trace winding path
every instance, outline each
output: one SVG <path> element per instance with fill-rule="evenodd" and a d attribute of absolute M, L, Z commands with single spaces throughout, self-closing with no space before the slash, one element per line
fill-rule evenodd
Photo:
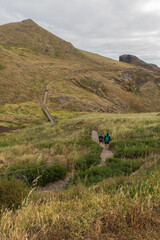
<path fill-rule="evenodd" d="M 109 145 L 104 146 L 106 145 L 103 143 L 99 143 L 98 134 L 95 130 L 92 130 L 92 140 L 99 144 L 100 144 L 100 145 L 103 149 L 101 153 L 101 160 L 100 164 L 96 165 L 99 166 L 104 166 L 106 162 L 106 158 L 114 157 L 113 156 L 113 152 L 109 150 Z"/>
<path fill-rule="evenodd" d="M 70 178 L 75 174 L 73 173 L 68 173 L 65 179 L 64 180 L 60 180 L 53 183 L 50 183 L 46 186 L 38 189 L 39 191 L 44 192 L 58 192 L 62 190 L 68 183 Z M 103 149 L 101 153 L 101 160 L 100 164 L 96 165 L 97 166 L 104 166 L 106 162 L 106 158 L 113 157 L 113 152 L 109 150 L 109 145 L 105 146 L 105 144 L 103 143 L 99 143 L 98 137 L 98 133 L 94 130 L 92 130 L 92 134 L 91 137 L 93 141 L 94 141 L 98 144 L 100 144 L 100 145 Z"/>

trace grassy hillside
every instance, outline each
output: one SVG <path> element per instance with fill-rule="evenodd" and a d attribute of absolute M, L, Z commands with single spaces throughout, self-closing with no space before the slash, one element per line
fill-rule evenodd
<path fill-rule="evenodd" d="M 70 44 L 43 29 L 31 20 L 0 26 L 0 158 L 0 239 L 9 240 L 53 240 L 71 239 L 98 240 L 110 239 L 121 240 L 159 240 L 160 214 L 160 116 L 155 112 L 160 110 L 160 74 L 155 72 L 121 62 L 114 61 L 101 56 L 76 49 Z M 109 147 L 114 153 L 113 158 L 107 158 L 104 166 L 99 166 L 101 158 L 102 147 L 91 139 L 92 130 L 105 133 L 109 132 L 112 140 Z M 72 176 L 67 187 L 59 193 L 43 192 L 48 183 L 66 179 L 72 172 Z M 47 101 L 47 107 L 57 123 L 53 126 L 48 122 L 41 108 L 46 85 L 54 80 L 58 80 L 49 86 Z"/>
<path fill-rule="evenodd" d="M 29 102 L 18 104 L 6 104 L 0 109 L 1 123 L 8 128 L 19 128 L 10 133 L 2 133 L 0 140 L 0 207 L 2 208 L 0 233 L 1 239 L 34 239 L 44 239 L 48 240 L 55 239 L 107 239 L 151 239 L 159 239 L 159 198 L 160 170 L 159 166 L 160 132 L 159 117 L 156 113 L 134 114 L 103 114 L 92 113 L 88 114 L 69 111 L 51 111 L 57 123 L 54 127 L 47 123 L 38 103 Z M 66 190 L 58 194 L 33 192 L 28 193 L 33 186 L 32 179 L 45 173 L 52 181 L 56 172 L 56 179 L 63 178 L 67 172 L 73 171 L 77 173 Z M 95 163 L 99 163 L 101 148 L 97 144 L 91 141 L 91 129 L 110 133 L 112 138 L 110 147 L 114 153 L 114 157 L 106 161 L 106 167 L 96 167 Z M 48 179 L 43 177 L 41 184 L 47 183 Z M 31 188 L 28 183 L 32 184 Z"/>
<path fill-rule="evenodd" d="M 0 93 L 1 97 L 0 101 L 0 105 L 9 104 L 18 104 L 28 102 L 37 103 L 37 95 L 42 102 L 45 85 L 53 80 L 61 79 L 63 80 L 53 83 L 49 88 L 49 97 L 47 100 L 48 106 L 50 110 L 59 110 L 64 109 L 73 111 L 94 112 L 134 112 L 159 111 L 160 101 L 159 92 L 160 76 L 156 73 L 134 66 L 102 57 L 97 55 L 76 49 L 69 43 L 55 36 L 39 26 L 31 20 L 27 20 L 19 23 L 13 23 L 0 26 Z"/>
<path fill-rule="evenodd" d="M 160 130 L 159 117 L 156 113 L 140 114 L 83 114 L 62 111 L 64 112 L 55 112 L 57 119 L 57 123 L 54 127 L 47 123 L 41 125 L 34 123 L 33 127 L 29 127 L 9 133 L 1 135 L 0 146 L 1 178 L 10 171 L 9 179 L 14 176 L 22 179 L 19 174 L 17 176 L 14 171 L 23 169 L 23 174 L 30 169 L 36 168 L 40 170 L 40 166 L 46 169 L 46 166 L 51 167 L 53 163 L 64 167 L 65 171 L 75 171 L 78 175 L 78 181 L 71 183 L 65 191 L 55 194 L 51 193 L 35 192 L 30 193 L 19 209 L 15 210 L 7 210 L 2 213 L 1 218 L 1 239 L 38 239 L 43 239 L 47 240 L 52 239 L 122 239 L 159 239 L 159 221 L 160 217 L 159 212 L 160 204 L 159 200 L 160 170 L 159 166 L 160 154 Z M 110 147 L 114 153 L 114 157 L 106 161 L 106 166 L 100 167 L 96 167 L 95 162 L 98 163 L 100 155 L 101 149 L 98 144 L 91 141 L 91 129 L 110 133 L 112 139 Z M 7 197 L 5 193 L 5 202 L 1 199 L 4 194 L 1 195 L 0 200 L 1 207 L 7 200 L 11 191 L 13 197 L 18 186 L 18 192 L 23 194 L 19 195 L 18 204 L 12 196 L 13 203 L 18 205 L 22 202 L 27 190 L 23 191 L 24 187 L 17 183 L 15 179 L 12 183 L 15 187 L 10 186 Z M 0 184 L 2 190 L 10 184 L 2 180 Z"/>

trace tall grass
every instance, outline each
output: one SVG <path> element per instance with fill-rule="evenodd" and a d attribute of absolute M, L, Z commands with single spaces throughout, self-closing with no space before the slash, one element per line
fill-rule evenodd
<path fill-rule="evenodd" d="M 90 132 L 93 128 L 98 131 L 109 132 L 112 139 L 110 146 L 115 153 L 122 148 L 123 155 L 127 149 L 148 148 L 149 152 L 144 155 L 128 156 L 124 155 L 118 158 L 106 159 L 106 166 L 102 167 L 95 167 L 93 163 L 89 168 L 81 169 L 83 176 L 77 185 L 69 185 L 67 189 L 57 194 L 35 192 L 31 194 L 21 208 L 14 212 L 7 210 L 2 213 L 0 229 L 1 239 L 29 239 L 33 240 L 69 239 L 73 240 L 86 239 L 86 240 L 93 239 L 97 240 L 104 239 L 114 239 L 125 240 L 132 239 L 136 240 L 141 239 L 145 240 L 148 239 L 154 240 L 159 238 L 160 202 L 160 193 L 159 140 L 160 136 L 159 127 L 159 120 L 155 114 L 135 114 L 128 115 L 92 114 L 88 114 L 60 121 L 57 126 L 51 128 L 49 124 L 31 130 L 27 129 L 12 135 L 6 136 L 2 138 L 7 142 L 8 136 L 11 136 L 11 144 L 15 140 L 17 145 L 20 138 L 27 145 L 28 140 L 32 146 L 32 151 L 39 151 L 44 155 L 54 154 L 51 156 L 65 156 L 65 163 L 69 161 L 70 166 L 76 166 L 76 160 L 82 160 L 89 154 L 93 154 L 95 149 L 99 154 L 101 149 L 89 141 Z M 9 147 L 5 146 L 0 149 L 2 155 L 7 157 L 6 150 L 10 151 Z M 86 182 L 95 182 L 94 187 Z M 53 139 L 54 144 L 47 145 L 47 142 L 52 142 Z M 30 132 L 34 132 L 33 136 L 29 137 Z M 139 130 L 135 131 L 137 125 Z M 15 147 L 13 143 L 10 148 Z"/>
<path fill-rule="evenodd" d="M 88 189 L 81 185 L 79 185 L 55 196 L 53 201 L 50 195 L 42 197 L 39 195 L 34 197 L 15 214 L 12 212 L 5 212 L 2 217 L 1 222 L 1 231 L 2 239 L 7 237 L 7 239 L 25 239 L 26 235 L 30 239 L 97 239 L 104 239 L 108 236 L 122 240 L 123 239 L 149 239 L 158 239 L 159 229 L 159 209 L 160 205 L 159 198 L 159 185 L 160 181 L 159 174 L 159 170 L 156 170 L 146 183 L 144 178 L 140 185 L 139 181 L 133 179 L 126 181 L 126 187 L 121 188 L 115 192 L 111 191 L 107 193 L 103 192 L 103 188 L 101 186 L 98 195 L 93 188 Z M 137 194 L 130 194 L 136 190 Z"/>
<path fill-rule="evenodd" d="M 54 182 L 61 179 L 64 179 L 66 175 L 66 170 L 64 167 L 57 164 L 50 166 L 40 166 L 22 167 L 17 166 L 15 167 L 8 167 L 6 170 L 4 167 L 3 171 L 0 172 L 0 177 L 6 176 L 10 179 L 12 177 L 18 178 L 18 179 L 22 180 L 27 181 L 28 184 L 32 185 L 35 180 L 38 179 L 37 184 L 37 185 L 44 186 L 51 182 Z"/>
<path fill-rule="evenodd" d="M 140 168 L 141 164 L 141 162 L 139 161 L 133 161 L 127 160 L 129 161 L 124 161 L 120 159 L 114 158 L 107 158 L 106 161 L 106 166 L 94 166 L 88 169 L 86 167 L 85 169 L 83 168 L 77 172 L 73 178 L 73 183 L 82 182 L 87 186 L 95 185 L 96 184 L 106 179 L 116 176 L 122 176 L 129 175 L 133 172 Z"/>
<path fill-rule="evenodd" d="M 23 182 L 14 178 L 11 178 L 9 179 L 5 177 L 1 179 L 0 180 L 0 209 L 6 209 L 4 208 L 14 209 L 18 208 L 22 203 L 23 201 L 27 196 L 29 192 L 29 189 L 27 185 Z"/>

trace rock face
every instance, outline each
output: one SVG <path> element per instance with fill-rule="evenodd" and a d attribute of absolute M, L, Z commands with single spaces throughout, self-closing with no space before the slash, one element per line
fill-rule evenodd
<path fill-rule="evenodd" d="M 133 63 L 135 58 L 138 58 L 132 55 L 129 55 L 125 54 L 127 55 L 122 55 L 119 57 L 119 61 L 129 63 Z"/>
<path fill-rule="evenodd" d="M 141 60 L 137 57 L 133 55 L 125 54 L 126 55 L 122 55 L 119 57 L 119 61 L 127 63 L 133 64 L 140 67 L 147 69 L 151 71 L 158 72 L 160 73 L 160 68 L 157 66 L 156 65 L 147 63 Z"/>

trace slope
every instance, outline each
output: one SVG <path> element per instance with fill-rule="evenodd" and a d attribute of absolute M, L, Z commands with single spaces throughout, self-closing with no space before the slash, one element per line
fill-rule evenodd
<path fill-rule="evenodd" d="M 59 240 L 64 239 L 98 239 L 117 239 L 122 240 L 135 239 L 152 240 L 159 239 L 160 201 L 160 168 L 159 164 L 160 140 L 160 128 L 159 117 L 156 113 L 140 114 L 100 114 L 90 113 L 64 119 L 54 126 L 47 123 L 39 126 L 25 129 L 1 137 L 1 148 L 0 159 L 5 168 L 1 168 L 1 174 L 7 174 L 6 171 L 17 170 L 24 175 L 24 170 L 30 168 L 35 168 L 54 161 L 66 166 L 67 171 L 72 170 L 75 165 L 80 167 L 78 183 L 70 186 L 64 191 L 57 194 L 43 192 L 39 193 L 32 190 L 27 198 L 17 210 L 8 210 L 2 211 L 1 218 L 0 232 L 1 239 L 24 239 L 27 237 L 30 239 L 41 239 L 48 240 L 55 239 Z M 105 166 L 95 166 L 100 158 L 101 148 L 95 142 L 91 141 L 91 129 L 95 129 L 99 132 L 104 132 L 109 131 L 112 137 L 110 147 L 114 153 L 114 157 L 107 160 Z M 0 186 L 2 190 L 0 206 L 4 210 L 4 205 L 10 196 L 9 206 L 13 207 L 13 203 L 23 191 L 17 191 L 18 187 L 13 178 L 8 185 L 8 195 L 4 194 L 4 190 L 5 178 L 0 181 Z M 89 169 L 85 164 L 89 163 Z"/>
<path fill-rule="evenodd" d="M 42 101 L 44 93 L 45 86 L 54 79 L 63 79 L 49 86 L 49 96 L 47 100 L 48 107 L 52 111 L 63 109 L 74 111 L 78 111 L 89 112 L 93 111 L 104 112 L 132 112 L 159 111 L 160 107 L 160 91 L 159 86 L 160 74 L 125 63 L 119 62 L 74 48 L 71 44 L 55 36 L 39 26 L 31 20 L 26 20 L 19 23 L 13 23 L 0 26 L 0 93 L 1 97 L 0 101 L 0 105 L 9 104 L 20 104 L 26 102 L 35 102 L 37 94 Z"/>

